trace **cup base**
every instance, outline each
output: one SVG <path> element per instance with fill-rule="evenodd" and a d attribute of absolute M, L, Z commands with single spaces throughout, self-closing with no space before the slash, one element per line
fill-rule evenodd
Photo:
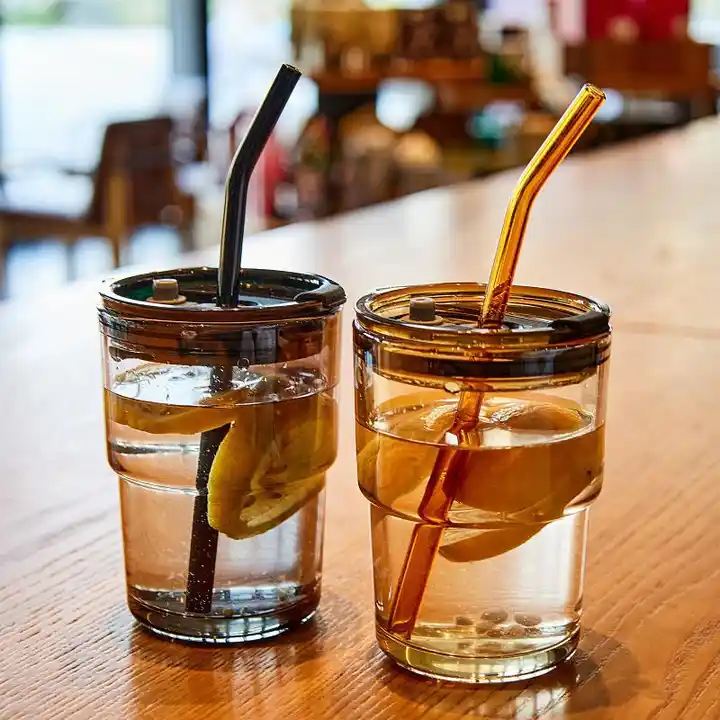
<path fill-rule="evenodd" d="M 401 641 L 376 624 L 376 633 L 379 646 L 394 662 L 413 673 L 438 680 L 475 684 L 504 683 L 525 680 L 544 675 L 571 658 L 577 649 L 579 638 L 579 629 L 561 643 L 540 650 L 516 655 L 492 656 L 463 656 L 432 651 Z"/>
<path fill-rule="evenodd" d="M 148 605 L 132 595 L 128 595 L 128 606 L 131 613 L 142 626 L 154 634 L 163 638 L 187 643 L 211 645 L 232 645 L 272 638 L 289 631 L 310 620 L 318 608 L 319 592 L 314 596 L 305 598 L 295 603 L 261 614 L 218 617 L 213 615 L 203 616 L 185 613 L 169 612 Z"/>

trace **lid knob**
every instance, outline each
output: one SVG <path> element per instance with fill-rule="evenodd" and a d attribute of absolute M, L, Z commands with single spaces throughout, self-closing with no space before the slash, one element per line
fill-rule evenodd
<path fill-rule="evenodd" d="M 417 298 L 412 298 L 409 303 L 409 320 L 416 322 L 433 322 L 436 320 L 435 307 L 435 303 L 433 299 L 429 297 L 419 297 Z"/>
<path fill-rule="evenodd" d="M 179 294 L 179 285 L 177 279 L 173 278 L 161 278 L 154 279 L 152 284 L 153 290 L 153 294 L 149 301 L 154 302 L 168 304 L 181 304 L 186 302 L 186 298 Z"/>

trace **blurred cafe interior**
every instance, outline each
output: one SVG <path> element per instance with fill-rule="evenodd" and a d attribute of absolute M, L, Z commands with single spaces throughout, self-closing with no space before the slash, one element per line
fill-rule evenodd
<path fill-rule="evenodd" d="M 0 647 L 0 720 L 108 719 L 433 720 L 720 720 L 720 448 L 718 345 L 720 119 L 720 0 L 0 0 Z"/>
<path fill-rule="evenodd" d="M 252 179 L 249 232 L 346 212 L 416 192 L 524 166 L 586 78 L 607 90 L 608 102 L 577 152 L 662 131 L 717 112 L 716 44 L 720 39 L 720 4 L 713 0 L 667 0 L 641 12 L 643 4 L 586 0 L 148 0 L 4 0 L 0 22 L 0 295 L 14 299 L 76 279 L 100 277 L 116 266 L 169 263 L 179 252 L 218 244 L 225 174 L 230 160 L 279 63 L 291 61 L 305 73 Z"/>

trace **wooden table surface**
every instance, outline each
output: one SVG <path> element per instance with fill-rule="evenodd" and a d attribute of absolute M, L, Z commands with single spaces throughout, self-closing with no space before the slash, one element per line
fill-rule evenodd
<path fill-rule="evenodd" d="M 396 669 L 377 649 L 374 638 L 367 505 L 355 486 L 349 332 L 345 336 L 341 455 L 330 476 L 323 599 L 315 622 L 278 640 L 231 649 L 194 648 L 158 640 L 137 628 L 125 607 L 116 482 L 104 459 L 100 364 L 93 284 L 77 285 L 48 300 L 0 307 L 0 718 L 348 718 L 567 718 L 649 720 L 720 718 L 720 370 L 720 314 L 715 307 L 720 270 L 720 125 L 713 119 L 667 135 L 569 160 L 543 193 L 534 212 L 517 280 L 592 294 L 612 303 L 615 312 L 605 488 L 592 513 L 583 638 L 575 662 L 536 681 L 473 690 L 419 679 Z M 364 291 L 392 284 L 485 279 L 515 172 L 476 184 L 436 191 L 320 223 L 284 228 L 248 240 L 247 265 L 323 272 L 344 284 L 352 302 Z M 213 263 L 214 253 L 205 251 L 200 260 Z M 346 330 L 353 314 L 350 303 L 345 314 Z"/>

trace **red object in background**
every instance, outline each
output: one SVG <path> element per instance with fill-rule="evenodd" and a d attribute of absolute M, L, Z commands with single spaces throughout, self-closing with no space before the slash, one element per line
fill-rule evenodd
<path fill-rule="evenodd" d="M 587 37 L 591 40 L 608 39 L 611 35 L 613 22 L 618 18 L 628 16 L 639 23 L 638 12 L 645 7 L 645 0 L 586 0 L 586 15 Z"/>
<path fill-rule="evenodd" d="M 637 39 L 650 40 L 662 40 L 682 36 L 686 30 L 689 11 L 689 0 L 586 0 L 586 15 L 587 37 L 592 40 L 613 38 L 613 28 L 618 20 L 629 19 L 637 26 Z"/>
<path fill-rule="evenodd" d="M 269 218 L 275 215 L 275 205 L 276 191 L 280 183 L 286 179 L 287 157 L 283 147 L 278 141 L 275 135 L 272 134 L 261 156 L 258 164 L 262 166 L 260 175 L 262 206 L 264 210 L 265 217 Z"/>
<path fill-rule="evenodd" d="M 690 0 L 653 0 L 648 4 L 642 36 L 647 39 L 655 40 L 682 37 L 687 34 L 687 26 L 690 9 Z"/>

